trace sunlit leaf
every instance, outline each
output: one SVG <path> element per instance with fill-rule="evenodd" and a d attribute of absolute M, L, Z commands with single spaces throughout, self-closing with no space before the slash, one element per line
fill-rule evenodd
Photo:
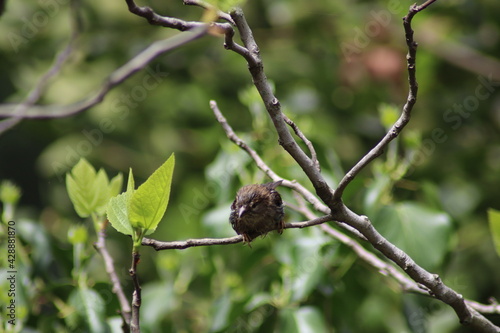
<path fill-rule="evenodd" d="M 118 194 L 122 185 L 122 175 L 120 174 L 113 178 L 111 184 L 105 171 L 101 168 L 97 173 L 94 167 L 83 158 L 82 158 L 66 176 L 66 187 L 70 198 L 78 215 L 83 218 L 87 217 L 94 213 L 100 216 L 104 215 L 108 202 L 112 195 Z"/>
<path fill-rule="evenodd" d="M 113 227 L 118 231 L 124 234 L 129 235 L 133 235 L 133 229 L 130 223 L 129 218 L 129 211 L 128 213 L 130 199 L 134 191 L 134 182 L 132 170 L 130 168 L 128 180 L 127 191 L 121 194 L 110 199 L 107 208 L 107 217 Z"/>
<path fill-rule="evenodd" d="M 319 310 L 311 306 L 307 306 L 297 309 L 285 309 L 281 311 L 280 316 L 280 332 L 294 333 L 311 332 L 328 332 L 326 324 L 322 315 Z"/>
<path fill-rule="evenodd" d="M 129 217 L 132 227 L 145 230 L 145 235 L 153 233 L 163 216 L 166 210 L 168 204 L 173 171 L 175 163 L 175 158 L 173 153 L 168 160 L 161 166 L 135 191 L 130 200 L 129 213 Z"/>
<path fill-rule="evenodd" d="M 389 129 L 396 122 L 399 117 L 400 110 L 393 105 L 385 104 L 383 104 L 379 106 L 379 113 L 382 125 L 387 129 Z"/>
<path fill-rule="evenodd" d="M 70 198 L 78 215 L 83 218 L 89 216 L 94 211 L 95 205 L 95 199 L 94 186 L 96 175 L 95 169 L 83 157 L 66 176 L 66 187 Z"/>
<path fill-rule="evenodd" d="M 93 190 L 94 194 L 92 206 L 94 211 L 99 215 L 104 215 L 107 204 L 110 198 L 109 180 L 104 170 L 100 169 L 97 173 L 93 186 Z"/>
<path fill-rule="evenodd" d="M 80 225 L 78 226 L 73 226 L 69 229 L 68 234 L 68 238 L 69 242 L 73 245 L 78 244 L 82 244 L 86 242 L 88 238 L 88 234 L 87 230 L 84 226 Z"/>
<path fill-rule="evenodd" d="M 123 175 L 124 174 L 120 173 L 118 175 L 111 179 L 111 180 L 109 183 L 109 196 L 112 197 L 113 197 L 119 194 L 121 191 L 123 183 Z"/>

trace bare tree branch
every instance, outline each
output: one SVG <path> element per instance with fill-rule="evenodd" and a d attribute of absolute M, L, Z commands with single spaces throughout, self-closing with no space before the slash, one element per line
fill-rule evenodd
<path fill-rule="evenodd" d="M 167 39 L 155 42 L 124 65 L 113 72 L 103 84 L 99 90 L 90 97 L 76 103 L 64 106 L 58 105 L 32 105 L 26 108 L 20 117 L 24 118 L 56 118 L 69 116 L 86 110 L 101 102 L 112 88 L 120 84 L 137 72 L 144 68 L 153 60 L 160 55 L 186 44 L 203 36 L 207 33 L 208 25 L 202 25 L 194 29 L 180 34 Z M 5 104 L 0 106 L 0 117 L 7 117 L 16 116 L 18 104 Z"/>
<path fill-rule="evenodd" d="M 190 239 L 183 241 L 177 241 L 165 242 L 147 238 L 143 238 L 142 245 L 152 247 L 156 250 L 183 249 L 202 246 L 225 245 L 235 244 L 243 241 L 243 236 L 238 235 L 227 238 L 212 238 Z M 285 224 L 285 229 L 294 228 L 304 228 L 324 223 L 332 220 L 331 216 L 327 215 L 318 218 L 314 218 L 308 221 L 300 222 L 290 222 Z"/>
<path fill-rule="evenodd" d="M 481 313 L 488 314 L 500 314 L 500 304 L 494 299 L 490 299 L 491 304 L 485 305 L 487 304 L 482 304 L 475 301 L 470 300 L 466 300 L 466 303 L 477 311 Z"/>
<path fill-rule="evenodd" d="M 451 306 L 455 311 L 462 324 L 469 325 L 475 329 L 484 332 L 500 332 L 498 328 L 483 316 L 464 302 L 464 298 L 442 282 L 438 275 L 429 273 L 417 264 L 404 252 L 389 242 L 381 235 L 377 231 L 366 216 L 361 216 L 354 213 L 342 203 L 341 199 L 343 190 L 364 166 L 382 153 L 384 147 L 399 134 L 409 120 L 411 110 L 416 100 L 417 84 L 415 76 L 415 66 L 416 44 L 413 39 L 413 31 L 411 27 L 411 20 L 420 11 L 431 4 L 436 0 L 429 0 L 421 6 L 413 5 L 403 20 L 409 52 L 408 57 L 408 66 L 410 85 L 410 92 L 401 116 L 381 142 L 359 162 L 343 180 L 342 185 L 336 193 L 330 188 L 320 173 L 314 166 L 312 161 L 299 147 L 288 131 L 285 124 L 279 101 L 275 97 L 264 73 L 258 47 L 241 9 L 237 9 L 231 13 L 244 44 L 251 56 L 245 55 L 254 84 L 259 92 L 267 110 L 279 135 L 280 144 L 296 161 L 302 168 L 312 183 L 318 195 L 330 209 L 335 220 L 343 221 L 360 231 L 375 248 L 398 265 L 416 282 L 423 285 L 429 289 L 432 296 Z"/>
<path fill-rule="evenodd" d="M 317 154 L 313 145 L 311 141 L 304 135 L 296 124 L 284 114 L 283 115 L 284 121 L 293 129 L 295 133 L 306 145 L 311 155 L 311 159 L 315 167 L 321 173 L 321 169 L 320 164 L 317 157 Z"/>

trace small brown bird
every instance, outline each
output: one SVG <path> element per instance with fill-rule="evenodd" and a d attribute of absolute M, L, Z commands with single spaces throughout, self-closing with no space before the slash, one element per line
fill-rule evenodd
<path fill-rule="evenodd" d="M 236 197 L 231 206 L 231 212 L 229 220 L 234 230 L 239 234 L 243 236 L 244 242 L 249 244 L 252 240 L 261 235 L 265 235 L 272 230 L 276 230 L 281 234 L 284 228 L 284 206 L 280 194 L 274 189 L 282 183 L 282 179 L 278 181 L 264 184 L 256 184 L 244 186 L 237 192 Z"/>

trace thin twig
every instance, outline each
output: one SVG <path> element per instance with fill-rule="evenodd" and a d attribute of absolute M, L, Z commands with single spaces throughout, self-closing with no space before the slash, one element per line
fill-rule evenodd
<path fill-rule="evenodd" d="M 295 123 L 284 114 L 283 113 L 283 118 L 286 123 L 293 129 L 295 133 L 304 143 L 308 148 L 308 151 L 309 149 L 311 155 L 311 159 L 315 168 L 321 173 L 321 169 L 314 146 L 310 140 L 306 137 Z"/>
<path fill-rule="evenodd" d="M 169 242 L 159 241 L 154 239 L 144 238 L 141 245 L 153 247 L 156 250 L 184 249 L 192 247 L 235 244 L 243 241 L 243 236 L 238 235 L 233 237 L 223 238 L 212 238 L 190 239 L 183 241 L 173 241 Z M 285 224 L 285 229 L 298 228 L 304 228 L 324 223 L 332 220 L 331 216 L 328 215 L 316 218 L 316 217 L 308 221 L 298 222 L 290 222 Z"/>
<path fill-rule="evenodd" d="M 120 305 L 120 314 L 122 318 L 122 328 L 125 333 L 129 331 L 129 328 L 131 316 L 131 308 L 128 300 L 125 295 L 120 281 L 114 267 L 114 261 L 112 257 L 109 253 L 106 246 L 105 241 L 106 236 L 103 228 L 98 234 L 98 238 L 94 246 L 98 252 L 102 257 L 104 262 L 106 271 L 110 278 L 112 286 L 112 292 L 116 294 Z"/>

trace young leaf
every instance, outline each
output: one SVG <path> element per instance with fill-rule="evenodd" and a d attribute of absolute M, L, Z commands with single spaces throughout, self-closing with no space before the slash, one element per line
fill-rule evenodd
<path fill-rule="evenodd" d="M 66 176 L 66 184 L 68 193 L 71 200 L 78 215 L 83 218 L 87 217 L 94 211 L 95 203 L 94 199 L 95 195 L 94 190 L 94 186 L 96 175 L 95 170 L 83 157 Z"/>
<path fill-rule="evenodd" d="M 500 211 L 492 209 L 488 209 L 488 218 L 490 229 L 495 247 L 497 253 L 500 257 Z"/>
<path fill-rule="evenodd" d="M 93 186 L 93 190 L 94 196 L 92 204 L 92 207 L 94 207 L 94 212 L 101 216 L 105 214 L 106 207 L 108 202 L 110 198 L 110 193 L 109 180 L 104 170 L 100 169 L 97 173 Z"/>
<path fill-rule="evenodd" d="M 133 228 L 139 228 L 145 230 L 145 235 L 153 233 L 163 216 L 166 210 L 168 204 L 171 184 L 173 171 L 175 163 L 175 156 L 172 154 L 169 159 L 152 174 L 133 194 L 130 200 L 129 215 L 130 222 Z"/>
<path fill-rule="evenodd" d="M 133 235 L 133 230 L 129 220 L 128 214 L 129 216 L 128 210 L 130 199 L 134 191 L 134 181 L 133 176 L 132 169 L 130 169 L 128 182 L 127 191 L 121 194 L 110 199 L 106 209 L 108 219 L 113 227 L 118 231 L 124 234 L 129 235 Z"/>
<path fill-rule="evenodd" d="M 121 191 L 123 183 L 123 175 L 124 174 L 120 173 L 118 175 L 111 179 L 110 183 L 109 184 L 109 196 L 112 197 L 117 196 Z"/>
<path fill-rule="evenodd" d="M 103 169 L 101 169 L 97 172 L 83 157 L 66 176 L 66 184 L 68 193 L 78 215 L 83 218 L 87 217 L 94 213 L 100 216 L 105 214 L 107 205 L 110 198 L 118 194 L 121 188 L 124 177 L 120 174 L 113 178 L 111 182 Z"/>

